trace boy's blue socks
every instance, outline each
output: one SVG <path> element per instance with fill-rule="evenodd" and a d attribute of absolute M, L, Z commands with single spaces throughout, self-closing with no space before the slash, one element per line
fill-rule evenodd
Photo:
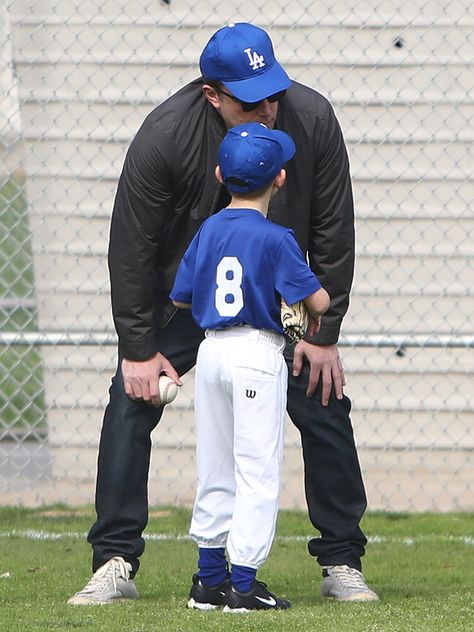
<path fill-rule="evenodd" d="M 229 577 L 228 566 L 224 548 L 199 548 L 198 571 L 197 575 L 204 585 L 210 588 L 218 587 Z M 232 565 L 231 576 L 231 582 L 235 589 L 242 593 L 247 593 L 252 589 L 256 576 L 256 569 L 244 566 Z"/>
<path fill-rule="evenodd" d="M 219 586 L 228 578 L 228 570 L 227 561 L 225 553 L 225 548 L 203 548 L 199 547 L 198 572 L 197 574 L 205 586 L 212 588 Z"/>
<path fill-rule="evenodd" d="M 244 566 L 232 565 L 231 574 L 231 584 L 238 592 L 245 593 L 249 592 L 252 588 L 254 582 L 256 578 L 256 569 Z"/>

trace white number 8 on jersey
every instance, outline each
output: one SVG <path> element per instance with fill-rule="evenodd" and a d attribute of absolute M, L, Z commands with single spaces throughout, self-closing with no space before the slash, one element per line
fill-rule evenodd
<path fill-rule="evenodd" d="M 217 287 L 215 297 L 215 306 L 220 316 L 227 317 L 236 316 L 244 306 L 242 289 L 241 287 L 243 275 L 243 269 L 237 257 L 223 257 L 217 266 L 216 275 L 216 279 Z"/>

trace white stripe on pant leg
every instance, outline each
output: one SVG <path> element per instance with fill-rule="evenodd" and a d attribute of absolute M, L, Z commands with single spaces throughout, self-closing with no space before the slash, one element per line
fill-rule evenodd
<path fill-rule="evenodd" d="M 224 393 L 223 386 L 228 378 L 228 368 L 222 365 L 222 345 L 214 339 L 205 339 L 199 348 L 195 378 L 195 400 L 198 484 L 196 497 L 190 529 L 190 535 L 199 545 L 204 547 L 225 546 L 234 508 L 235 486 L 233 459 L 233 415 L 231 385 Z"/>
<path fill-rule="evenodd" d="M 261 566 L 268 556 L 274 537 L 278 508 L 283 442 L 283 427 L 286 404 L 287 382 L 287 367 L 281 353 L 260 342 L 249 347 L 248 368 L 238 367 L 234 368 L 234 457 L 236 464 L 236 479 L 237 491 L 232 522 L 228 538 L 227 548 L 231 563 L 257 568 Z M 270 372 L 266 375 L 254 370 L 254 366 L 262 367 Z M 254 397 L 247 397 L 249 391 L 256 392 Z"/>

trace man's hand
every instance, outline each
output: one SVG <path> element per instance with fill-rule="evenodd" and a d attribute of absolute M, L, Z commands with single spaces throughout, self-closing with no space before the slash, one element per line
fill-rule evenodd
<path fill-rule="evenodd" d="M 140 401 L 142 400 L 156 407 L 161 405 L 158 382 L 161 374 L 166 374 L 179 385 L 183 385 L 178 374 L 170 362 L 162 354 L 158 353 L 150 359 L 143 361 L 135 361 L 124 359 L 122 361 L 122 370 L 125 392 L 130 399 Z"/>
<path fill-rule="evenodd" d="M 322 379 L 322 405 L 327 407 L 331 390 L 333 386 L 337 399 L 343 399 L 343 388 L 346 384 L 342 362 L 336 345 L 320 346 L 311 344 L 302 340 L 295 347 L 293 362 L 293 376 L 299 376 L 303 367 L 304 358 L 306 358 L 310 365 L 310 374 L 306 394 L 309 398 L 314 394 L 317 385 L 320 379 Z"/>

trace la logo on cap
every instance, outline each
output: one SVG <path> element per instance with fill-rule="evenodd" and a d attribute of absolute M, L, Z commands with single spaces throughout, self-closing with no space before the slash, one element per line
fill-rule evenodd
<path fill-rule="evenodd" d="M 249 64 L 252 70 L 257 70 L 265 66 L 264 56 L 259 54 L 251 49 L 252 48 L 248 48 L 243 50 L 247 55 L 249 60 Z"/>

